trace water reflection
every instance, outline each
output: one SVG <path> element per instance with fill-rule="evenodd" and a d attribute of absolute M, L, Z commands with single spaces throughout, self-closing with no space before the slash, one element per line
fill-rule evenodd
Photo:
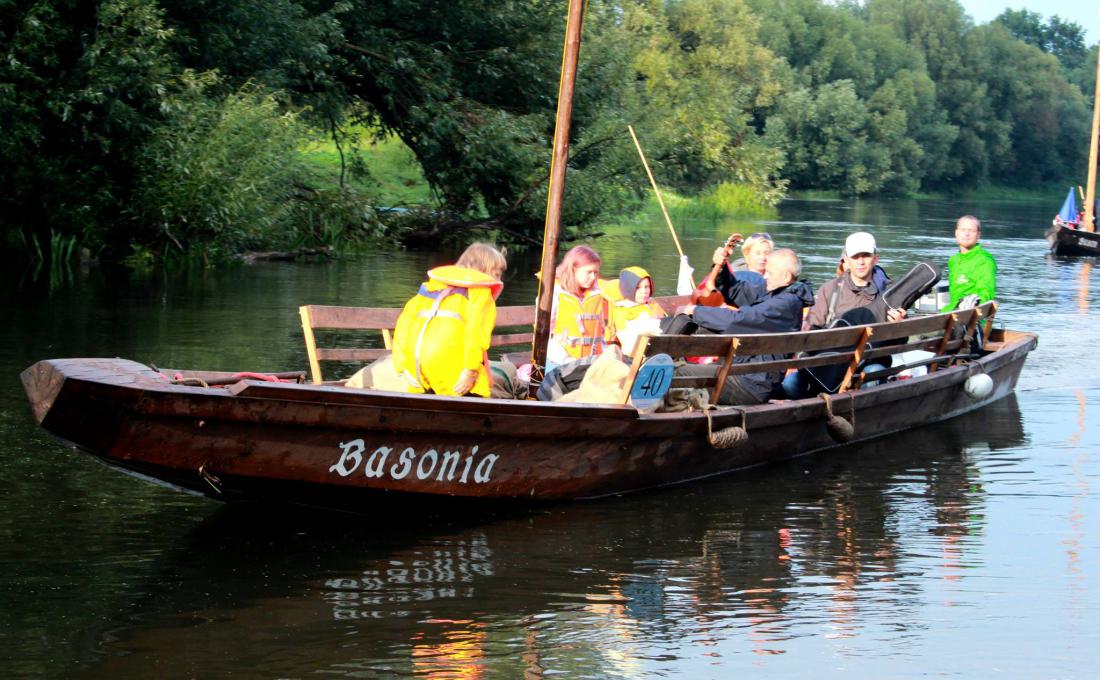
<path fill-rule="evenodd" d="M 364 677 L 424 675 L 449 678 L 493 676 L 537 678 L 564 672 L 583 677 L 629 677 L 678 660 L 745 656 L 762 660 L 789 652 L 802 639 L 818 637 L 853 646 L 881 625 L 901 636 L 920 618 L 906 614 L 937 581 L 957 583 L 980 559 L 969 538 L 982 532 L 985 498 L 979 463 L 992 452 L 1019 445 L 1025 437 L 1017 399 L 1011 398 L 947 424 L 855 447 L 842 454 L 804 459 L 756 473 L 648 495 L 513 515 L 453 517 L 447 526 L 422 527 L 412 520 L 370 521 L 351 516 L 245 506 L 219 510 L 158 561 L 134 606 L 91 635 L 84 674 L 96 677 L 141 675 L 167 658 L 184 675 L 199 677 L 237 672 L 265 676 L 296 676 L 311 673 Z"/>

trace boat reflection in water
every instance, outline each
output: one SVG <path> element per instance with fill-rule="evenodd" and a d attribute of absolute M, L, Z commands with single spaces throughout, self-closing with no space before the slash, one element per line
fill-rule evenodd
<path fill-rule="evenodd" d="M 97 676 L 140 676 L 170 659 L 176 671 L 195 678 L 241 672 L 266 677 L 304 675 L 475 677 L 537 677 L 554 672 L 629 676 L 672 658 L 783 654 L 801 637 L 858 638 L 878 623 L 904 629 L 907 607 L 917 607 L 923 592 L 959 580 L 978 557 L 985 502 L 980 462 L 993 451 L 1019 446 L 1026 439 L 1015 395 L 957 419 L 855 446 L 838 455 L 811 457 L 678 489 L 505 516 L 453 517 L 430 528 L 417 521 L 369 522 L 360 517 L 251 506 L 223 508 L 192 532 L 179 550 L 161 556 L 142 598 L 104 629 L 91 632 L 87 671 Z"/>

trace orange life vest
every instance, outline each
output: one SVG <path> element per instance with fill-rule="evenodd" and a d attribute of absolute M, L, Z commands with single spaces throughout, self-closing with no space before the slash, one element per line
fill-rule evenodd
<path fill-rule="evenodd" d="M 556 315 L 552 336 L 572 358 L 577 359 L 602 353 L 606 340 L 605 336 L 608 312 L 607 301 L 600 291 L 598 285 L 586 291 L 583 300 L 559 287 L 555 287 L 556 303 Z"/>

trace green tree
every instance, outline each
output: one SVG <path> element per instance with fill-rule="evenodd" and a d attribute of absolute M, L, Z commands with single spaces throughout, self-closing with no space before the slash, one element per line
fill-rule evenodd
<path fill-rule="evenodd" d="M 1007 9 L 993 21 L 1004 26 L 1013 37 L 1056 57 L 1067 72 L 1077 68 L 1085 61 L 1087 51 L 1085 45 L 1085 31 L 1081 26 L 1073 22 L 1064 20 L 1057 16 L 1052 16 L 1044 25 L 1041 15 L 1033 11 Z"/>
<path fill-rule="evenodd" d="M 247 88 L 221 100 L 206 96 L 205 89 L 216 81 L 187 80 L 188 88 L 168 102 L 169 118 L 152 136 L 139 159 L 142 175 L 131 209 L 136 219 L 132 239 L 143 247 L 160 250 L 174 245 L 180 254 L 199 254 L 205 260 L 226 258 L 245 249 L 274 244 L 286 245 L 292 238 L 291 210 L 295 189 L 297 151 L 304 139 L 304 132 L 293 113 L 288 112 L 275 96 L 255 88 Z"/>
<path fill-rule="evenodd" d="M 157 123 L 174 70 L 170 30 L 165 27 L 159 7 L 145 0 L 108 0 L 96 3 L 57 0 L 50 2 L 8 2 L 0 14 L 0 36 L 4 37 L 0 65 L 0 136 L 0 181 L 5 187 L 0 204 L 12 230 L 24 229 L 24 235 L 44 241 L 52 228 L 70 236 L 86 237 L 89 245 L 106 247 L 125 239 L 123 222 L 117 219 L 137 180 L 133 161 Z"/>
<path fill-rule="evenodd" d="M 757 19 L 741 0 L 686 0 L 671 3 L 651 2 L 624 5 L 623 27 L 642 44 L 633 62 L 645 107 L 652 110 L 646 127 L 664 141 L 662 161 L 667 175 L 679 187 L 697 190 L 724 181 L 745 182 L 764 194 L 773 193 L 782 157 L 759 136 L 754 113 L 772 105 L 782 88 L 783 63 L 756 38 Z"/>

